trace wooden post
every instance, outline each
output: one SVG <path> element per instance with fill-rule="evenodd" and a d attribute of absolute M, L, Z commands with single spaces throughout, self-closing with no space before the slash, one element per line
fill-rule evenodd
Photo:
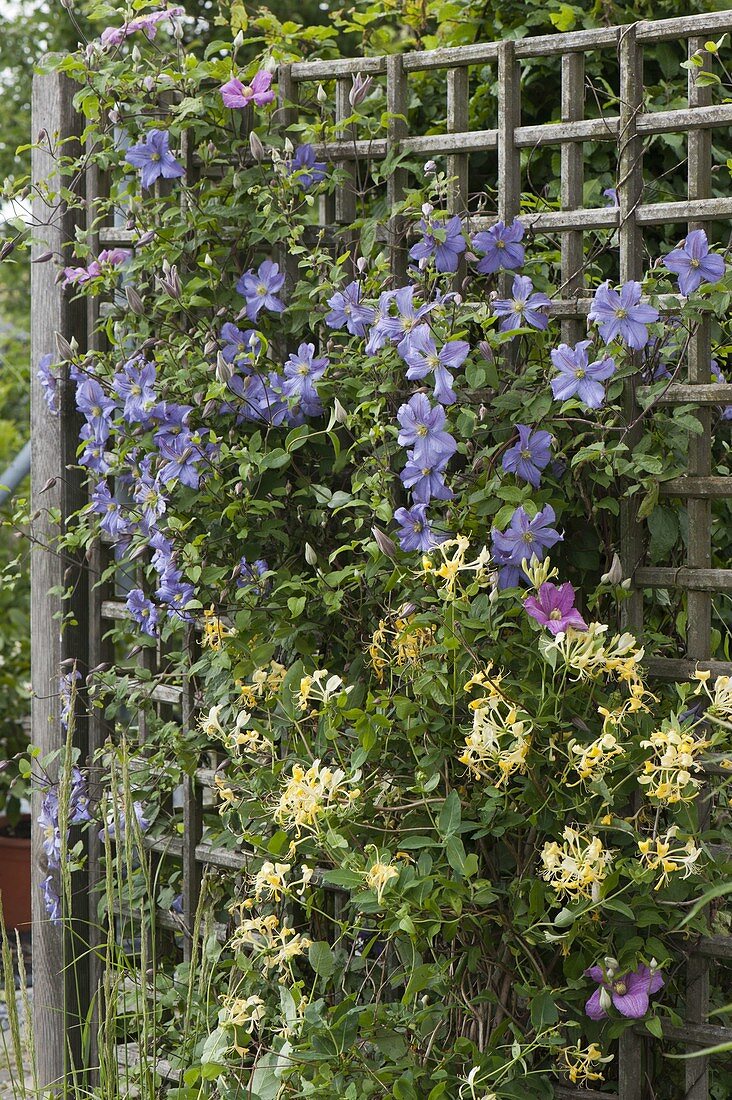
<path fill-rule="evenodd" d="M 618 195 L 620 210 L 619 240 L 620 244 L 620 281 L 641 280 L 643 274 L 643 233 L 637 219 L 637 210 L 643 196 L 643 142 L 638 133 L 638 118 L 643 106 L 643 51 L 637 40 L 635 24 L 622 28 L 619 46 L 620 74 L 620 117 Z M 621 553 L 625 576 L 632 578 L 641 561 L 643 550 L 642 530 L 637 519 L 638 502 L 624 494 L 621 504 Z M 622 626 L 640 638 L 643 624 L 643 590 L 635 587 L 621 608 Z M 624 384 L 623 402 L 626 421 L 630 424 L 636 420 L 639 410 L 636 394 L 637 374 L 637 370 Z M 627 442 L 631 449 L 637 444 L 640 432 L 637 428 L 628 433 Z M 641 366 L 639 353 L 628 353 L 636 367 Z"/>
<path fill-rule="evenodd" d="M 55 546 L 65 520 L 86 502 L 80 470 L 68 468 L 74 463 L 80 423 L 75 407 L 74 387 L 66 375 L 59 383 L 59 416 L 49 413 L 36 372 L 36 364 L 47 352 L 56 355 L 55 333 L 84 347 L 86 332 L 84 301 L 70 303 L 70 295 L 56 280 L 59 259 L 69 260 L 69 245 L 79 214 L 60 203 L 57 158 L 80 154 L 80 142 L 66 140 L 81 135 L 81 121 L 71 105 L 75 86 L 65 75 L 55 73 L 33 77 L 32 132 L 37 144 L 32 156 L 34 244 L 33 258 L 50 249 L 56 260 L 31 266 L 32 320 L 31 343 L 32 539 L 31 568 L 32 704 L 32 740 L 45 755 L 66 743 L 59 710 L 59 678 L 63 661 L 75 660 L 83 682 L 87 672 L 88 586 L 84 561 L 57 553 Z M 89 1002 L 87 936 L 89 896 L 83 872 L 74 875 L 72 912 L 62 925 L 54 926 L 48 919 L 40 887 L 48 875 L 42 832 L 36 825 L 42 793 L 33 794 L 32 883 L 35 1042 L 41 1086 L 56 1084 L 60 1091 L 70 1063 L 82 1067 L 82 1028 Z M 87 755 L 87 725 L 82 705 L 77 707 L 74 740 L 84 759 Z M 73 593 L 67 601 L 49 591 L 63 588 Z"/>
<path fill-rule="evenodd" d="M 563 122 L 574 122 L 584 118 L 584 85 L 585 63 L 584 55 L 578 52 L 565 54 L 562 58 L 562 72 L 561 105 Z M 584 163 L 584 145 L 580 142 L 565 142 L 561 148 L 561 210 L 573 210 L 583 206 Z M 564 232 L 561 242 L 561 297 L 570 299 L 579 297 L 584 283 L 584 233 L 579 229 Z M 585 335 L 585 326 L 580 318 L 576 316 L 562 321 L 562 340 L 573 345 Z"/>
<path fill-rule="evenodd" d="M 404 168 L 395 168 L 387 181 L 387 201 L 390 217 L 388 233 L 389 241 L 391 273 L 394 287 L 399 287 L 405 284 L 407 272 L 407 254 L 403 238 L 405 230 L 403 215 L 394 214 L 394 206 L 402 201 L 406 187 L 407 173 Z M 402 55 L 394 54 L 387 57 L 387 109 L 390 115 L 387 125 L 387 138 L 390 151 L 399 150 L 400 142 L 407 135 L 408 129 L 406 119 L 408 104 L 408 90 Z"/>

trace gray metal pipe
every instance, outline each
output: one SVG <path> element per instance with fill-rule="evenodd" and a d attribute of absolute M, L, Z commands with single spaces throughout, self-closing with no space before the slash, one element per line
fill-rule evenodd
<path fill-rule="evenodd" d="M 0 476 L 0 506 L 4 505 L 12 496 L 17 488 L 30 473 L 31 457 L 31 445 L 29 440 Z"/>

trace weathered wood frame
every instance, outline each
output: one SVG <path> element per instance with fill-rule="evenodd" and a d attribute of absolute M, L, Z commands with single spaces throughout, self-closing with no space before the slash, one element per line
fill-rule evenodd
<path fill-rule="evenodd" d="M 353 74 L 385 75 L 389 122 L 386 138 L 361 142 L 353 130 L 325 149 L 329 158 L 348 171 L 356 158 L 379 159 L 395 148 L 426 158 L 446 154 L 453 181 L 449 199 L 451 211 L 467 210 L 468 159 L 471 152 L 498 151 L 498 216 L 510 220 L 521 211 L 521 150 L 556 144 L 561 148 L 561 210 L 521 215 L 533 232 L 562 233 L 560 294 L 550 311 L 561 320 L 563 340 L 575 341 L 583 334 L 589 302 L 583 292 L 584 232 L 618 229 L 621 279 L 641 277 L 644 226 L 685 223 L 691 228 L 713 220 L 732 219 L 732 197 L 711 199 L 711 129 L 732 124 L 732 104 L 715 105 L 690 77 L 687 109 L 643 112 L 643 49 L 648 44 L 685 38 L 692 53 L 706 37 L 732 29 L 732 11 L 624 26 L 395 56 L 298 63 L 281 67 L 278 77 L 282 118 L 295 120 L 300 84 L 335 80 L 337 121 L 350 116 L 349 85 Z M 59 532 L 51 510 L 58 509 L 63 521 L 85 503 L 82 479 L 74 464 L 79 425 L 70 385 L 61 382 L 61 418 L 50 417 L 35 377 L 32 392 L 33 462 L 32 497 L 33 742 L 49 752 L 63 744 L 55 687 L 63 660 L 72 659 L 83 675 L 111 656 L 104 631 L 126 611 L 96 584 L 105 564 L 105 548 L 97 548 L 87 563 L 66 560 L 47 550 Z M 644 588 L 664 587 L 688 593 L 687 657 L 653 662 L 655 675 L 682 679 L 697 664 L 728 673 L 729 666 L 710 660 L 711 594 L 732 589 L 732 570 L 711 569 L 711 499 L 732 495 L 729 479 L 710 477 L 710 408 L 732 402 L 732 385 L 710 384 L 710 325 L 703 319 L 690 345 L 688 381 L 670 384 L 659 405 L 696 404 L 703 431 L 692 439 L 688 476 L 665 484 L 662 492 L 688 501 L 689 535 L 685 568 L 651 568 L 643 564 L 643 541 L 632 504 L 623 503 L 622 559 L 633 586 L 625 611 L 627 626 L 641 633 Z M 82 1024 L 97 985 L 95 961 L 45 918 L 38 887 L 47 874 L 39 830 L 34 835 L 34 1012 L 43 1085 L 62 1079 L 70 1058 L 80 1065 Z M 35 258 L 48 249 L 67 257 L 76 217 L 46 192 L 57 176 L 54 152 L 81 133 L 80 121 L 72 107 L 73 87 L 65 77 L 53 74 L 35 77 L 33 108 Z M 87 316 L 57 281 L 52 264 L 33 265 L 33 363 L 54 349 L 55 334 L 93 348 L 98 338 L 96 304 L 91 300 Z M 183 860 L 184 924 L 191 929 L 203 870 L 207 865 L 240 870 L 249 857 L 202 843 L 202 793 L 213 777 L 202 768 L 185 788 L 185 838 L 154 842 L 153 847 Z M 690 958 L 686 1027 L 664 1027 L 664 1038 L 694 1048 L 729 1040 L 730 1032 L 705 1023 L 709 1005 L 708 964 L 714 958 L 732 958 L 732 944 L 724 937 L 712 937 L 700 943 Z M 644 203 L 642 160 L 644 139 L 667 131 L 688 133 L 688 199 L 662 203 Z M 561 122 L 521 126 L 521 63 L 540 57 L 562 58 Z M 426 136 L 410 134 L 407 119 L 410 73 L 444 70 L 447 80 L 447 134 Z M 619 151 L 619 207 L 583 208 L 583 141 L 616 141 Z M 584 119 L 584 64 L 587 51 L 617 50 L 620 69 L 619 115 L 597 119 Z M 496 64 L 499 92 L 497 128 L 468 131 L 469 66 Z M 625 1033 L 620 1048 L 620 1100 L 643 1100 L 645 1030 L 640 1026 Z M 90 834 L 89 875 L 75 898 L 74 918 L 80 929 L 88 915 L 88 890 L 100 880 L 100 846 Z M 184 723 L 193 718 L 191 684 L 156 684 L 151 690 L 152 701 L 180 706 Z M 76 743 L 86 757 L 102 744 L 106 731 L 98 713 L 86 718 L 82 706 L 76 726 Z M 322 219 L 347 226 L 355 210 L 354 186 L 347 181 L 333 203 L 323 204 Z M 395 280 L 407 274 L 402 219 L 393 216 L 388 237 Z M 702 1058 L 688 1064 L 686 1100 L 700 1100 L 708 1095 L 708 1062 Z M 101 183 L 92 167 L 76 185 L 87 197 L 88 225 L 93 227 Z M 99 246 L 134 245 L 134 235 L 116 227 L 94 231 Z M 388 201 L 393 207 L 405 192 L 407 169 L 398 168 L 388 182 Z M 625 409 L 631 421 L 640 409 L 634 383 L 626 384 Z M 74 592 L 66 603 L 48 592 L 64 586 Z M 172 915 L 160 913 L 159 925 L 177 927 Z M 574 1090 L 557 1085 L 556 1097 L 576 1097 Z M 599 1100 L 610 1100 L 609 1093 L 593 1092 Z M 195 640 L 189 630 L 191 660 Z"/>

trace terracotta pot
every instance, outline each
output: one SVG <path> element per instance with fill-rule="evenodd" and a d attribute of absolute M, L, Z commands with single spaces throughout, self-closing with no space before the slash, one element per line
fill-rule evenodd
<path fill-rule="evenodd" d="M 20 835 L 7 835 L 7 826 L 5 818 L 0 818 L 0 892 L 6 928 L 17 928 L 22 931 L 30 930 L 31 920 L 31 840 Z"/>

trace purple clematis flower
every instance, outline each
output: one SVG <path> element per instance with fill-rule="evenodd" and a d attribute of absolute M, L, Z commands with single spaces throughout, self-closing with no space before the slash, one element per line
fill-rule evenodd
<path fill-rule="evenodd" d="M 607 188 L 603 191 L 603 195 L 607 200 L 607 206 L 612 207 L 619 207 L 619 200 L 618 193 L 616 188 Z"/>
<path fill-rule="evenodd" d="M 131 424 L 137 423 L 148 424 L 157 400 L 155 391 L 156 373 L 156 366 L 138 357 L 125 363 L 121 372 L 115 374 L 113 382 L 114 390 L 124 403 L 123 412 L 123 419 Z"/>
<path fill-rule="evenodd" d="M 570 627 L 582 631 L 587 630 L 587 625 L 574 605 L 575 595 L 573 586 L 568 582 L 558 586 L 550 582 L 545 582 L 540 586 L 537 596 L 530 596 L 525 600 L 524 607 L 529 615 L 555 635 L 565 632 Z"/>
<path fill-rule="evenodd" d="M 242 81 L 234 77 L 221 87 L 220 91 L 224 105 L 232 109 L 243 109 L 253 102 L 257 106 L 261 107 L 272 103 L 275 99 L 275 93 L 271 90 L 272 74 L 266 70 L 260 70 L 254 77 L 249 85 L 245 85 Z"/>
<path fill-rule="evenodd" d="M 277 296 L 285 282 L 285 274 L 280 274 L 278 264 L 268 259 L 261 263 L 256 274 L 252 268 L 244 273 L 236 283 L 236 291 L 246 299 L 246 313 L 250 321 L 254 321 L 263 308 L 275 313 L 283 313 L 284 305 Z"/>
<path fill-rule="evenodd" d="M 55 883 L 53 874 L 49 874 L 40 885 L 47 914 L 51 923 L 57 926 L 61 924 L 62 916 L 62 911 L 61 900 Z"/>
<path fill-rule="evenodd" d="M 129 148 L 124 159 L 132 166 L 141 170 L 141 186 L 148 190 L 159 178 L 170 179 L 182 177 L 185 170 L 169 150 L 169 132 L 152 128 L 145 136 L 143 141 Z"/>
<path fill-rule="evenodd" d="M 550 463 L 552 438 L 549 432 L 534 429 L 517 423 L 516 428 L 519 437 L 518 442 L 506 451 L 501 464 L 504 471 L 512 473 L 537 489 L 541 479 L 541 471 Z"/>
<path fill-rule="evenodd" d="M 114 812 L 110 810 L 105 827 L 100 830 L 99 835 L 100 839 L 104 839 L 105 835 L 112 839 L 117 839 L 121 842 L 126 838 L 126 814 L 124 808 L 119 808 L 117 814 L 119 829 L 119 837 L 117 838 L 117 829 Z M 150 828 L 150 820 L 145 817 L 145 809 L 141 801 L 133 801 L 133 809 L 140 832 L 144 833 Z"/>
<path fill-rule="evenodd" d="M 710 371 L 712 382 L 719 384 L 725 384 L 727 380 L 718 364 L 716 360 L 712 358 L 710 366 Z M 732 406 L 721 406 L 719 410 L 721 418 L 726 421 L 732 420 Z"/>
<path fill-rule="evenodd" d="M 443 346 L 439 353 L 427 324 L 419 326 L 412 331 L 404 356 L 405 361 L 408 365 L 407 378 L 411 380 L 422 379 L 431 371 L 434 375 L 434 395 L 436 400 L 443 405 L 451 405 L 457 398 L 452 388 L 453 376 L 451 372 L 460 368 L 470 351 L 470 345 L 465 341 L 450 341 Z"/>
<path fill-rule="evenodd" d="M 511 331 L 527 326 L 543 330 L 548 327 L 548 316 L 542 311 L 551 305 L 550 300 L 545 294 L 538 292 L 534 293 L 532 280 L 526 276 L 516 275 L 513 280 L 512 289 L 513 298 L 504 300 L 496 300 L 493 304 L 493 309 L 496 315 L 501 317 L 500 330 L 504 332 Z"/>
<path fill-rule="evenodd" d="M 161 531 L 156 531 L 149 537 L 149 545 L 153 552 L 151 563 L 156 572 L 161 575 L 167 571 L 173 564 L 173 544 Z"/>
<path fill-rule="evenodd" d="M 244 362 L 252 365 L 259 354 L 262 346 L 261 336 L 257 331 L 252 329 L 242 330 L 232 323 L 228 322 L 222 326 L 220 336 L 223 358 L 228 363 L 237 363 Z"/>
<path fill-rule="evenodd" d="M 613 359 L 609 357 L 589 363 L 588 349 L 592 341 L 580 341 L 573 349 L 566 344 L 562 344 L 551 352 L 552 363 L 560 374 L 551 380 L 551 386 L 555 399 L 563 401 L 575 396 L 589 408 L 600 408 L 605 396 L 605 389 L 602 382 L 610 378 L 615 372 L 616 367 Z"/>
<path fill-rule="evenodd" d="M 187 422 L 193 406 L 182 405 L 172 402 L 162 401 L 155 406 L 151 413 L 151 418 L 159 424 L 154 434 L 154 441 L 159 446 L 172 443 L 177 437 L 188 431 Z"/>
<path fill-rule="evenodd" d="M 415 286 L 411 284 L 395 291 L 393 297 L 397 310 L 397 315 L 388 314 L 381 322 L 382 330 L 391 340 L 399 342 L 397 350 L 404 359 L 410 346 L 411 337 L 413 333 L 423 320 L 440 302 L 436 301 L 417 306 L 414 301 Z"/>
<path fill-rule="evenodd" d="M 112 538 L 116 539 L 129 533 L 130 525 L 119 504 L 112 496 L 106 481 L 100 481 L 95 487 L 91 495 L 91 511 L 101 515 L 100 527 L 108 533 Z"/>
<path fill-rule="evenodd" d="M 160 454 L 165 463 L 160 470 L 158 477 L 160 483 L 167 485 L 171 482 L 178 481 L 182 484 L 192 489 L 199 489 L 200 475 L 198 464 L 203 461 L 206 456 L 197 439 L 188 432 L 177 436 L 169 442 L 160 442 Z"/>
<path fill-rule="evenodd" d="M 126 606 L 131 617 L 140 627 L 143 633 L 153 637 L 157 635 L 158 610 L 154 603 L 145 597 L 143 590 L 138 588 L 130 591 L 126 600 Z"/>
<path fill-rule="evenodd" d="M 597 1021 L 607 1018 L 608 1014 L 607 1009 L 612 1005 L 622 1016 L 632 1019 L 640 1019 L 648 1013 L 650 996 L 659 991 L 665 985 L 661 971 L 653 970 L 642 964 L 635 970 L 622 975 L 609 978 L 599 965 L 593 966 L 583 973 L 599 984 L 598 988 L 586 1002 L 585 1011 L 591 1019 Z"/>
<path fill-rule="evenodd" d="M 416 461 L 414 456 L 414 452 L 410 451 L 407 456 L 409 460 L 400 475 L 400 479 L 405 487 L 411 490 L 414 503 L 427 504 L 432 498 L 444 500 L 453 499 L 454 493 L 446 486 L 442 475 L 450 456 L 446 455 L 430 466 Z"/>
<path fill-rule="evenodd" d="M 291 174 L 297 173 L 295 182 L 304 190 L 308 190 L 315 184 L 322 182 L 326 177 L 326 163 L 316 161 L 316 155 L 314 147 L 308 143 L 302 143 L 295 151 L 294 155 L 287 165 Z"/>
<path fill-rule="evenodd" d="M 269 565 L 265 559 L 257 559 L 250 564 L 244 555 L 238 564 L 236 582 L 237 588 L 254 592 L 258 595 L 265 595 L 271 587 L 271 580 L 265 576 L 270 570 Z"/>
<path fill-rule="evenodd" d="M 245 370 L 244 375 L 235 375 L 228 383 L 228 387 L 240 400 L 239 420 L 260 421 L 276 427 L 288 422 L 292 423 L 291 412 L 282 394 L 283 378 L 275 372 L 264 375 Z"/>
<path fill-rule="evenodd" d="M 725 272 L 725 260 L 720 256 L 710 252 L 707 236 L 703 229 L 690 231 L 680 248 L 674 250 L 664 257 L 663 264 L 666 268 L 677 275 L 679 290 L 682 295 L 687 296 L 697 290 L 703 282 L 714 283 L 721 279 Z"/>
<path fill-rule="evenodd" d="M 169 617 L 177 616 L 187 620 L 191 618 L 184 610 L 194 597 L 195 593 L 194 586 L 182 578 L 182 573 L 171 562 L 160 577 L 160 583 L 155 593 L 160 602 L 167 605 Z"/>
<path fill-rule="evenodd" d="M 531 561 L 532 557 L 541 558 L 546 550 L 563 540 L 563 536 L 553 527 L 556 517 L 553 508 L 548 504 L 532 520 L 521 505 L 515 510 L 507 530 L 501 533 L 494 527 L 492 531 L 492 539 L 493 545 L 499 556 L 500 564 L 509 564 L 518 567 L 526 560 Z"/>
<path fill-rule="evenodd" d="M 345 327 L 350 334 L 361 337 L 365 336 L 369 325 L 374 321 L 374 309 L 361 303 L 361 286 L 357 281 L 353 281 L 342 291 L 336 291 L 326 303 L 332 308 L 325 318 L 325 323 L 331 328 L 337 329 Z"/>
<path fill-rule="evenodd" d="M 50 412 L 55 415 L 59 414 L 58 399 L 58 393 L 59 381 L 58 376 L 52 371 L 53 357 L 52 353 L 48 353 L 41 358 L 38 364 L 37 373 L 37 377 L 41 385 L 46 403 Z"/>
<path fill-rule="evenodd" d="M 138 476 L 135 480 L 133 494 L 135 502 L 141 506 L 142 516 L 142 527 L 146 534 L 156 529 L 158 519 L 166 512 L 167 500 L 160 487 L 160 481 L 152 476 L 150 472 L 151 457 L 147 456 L 143 461 Z"/>
<path fill-rule="evenodd" d="M 640 282 L 630 281 L 626 283 L 616 292 L 607 280 L 596 291 L 588 319 L 597 324 L 603 341 L 608 344 L 617 337 L 633 349 L 640 350 L 648 343 L 649 335 L 646 326 L 658 320 L 659 314 L 657 310 L 649 305 L 641 303 L 642 288 Z"/>
<path fill-rule="evenodd" d="M 175 6 L 161 11 L 149 13 L 131 20 L 119 28 L 108 27 L 102 32 L 100 37 L 101 45 L 106 48 L 118 46 L 128 37 L 138 31 L 142 31 L 149 40 L 153 40 L 156 36 L 159 25 L 165 21 L 172 21 L 186 12 L 183 6 Z"/>
<path fill-rule="evenodd" d="M 459 215 L 454 215 L 446 223 L 438 219 L 420 220 L 419 228 L 423 238 L 410 249 L 409 256 L 421 265 L 434 256 L 436 272 L 451 273 L 457 272 L 459 257 L 467 248 L 463 233 L 462 221 Z"/>
<path fill-rule="evenodd" d="M 296 354 L 291 354 L 283 369 L 284 379 L 282 390 L 285 397 L 296 400 L 305 416 L 314 416 L 322 414 L 322 405 L 314 383 L 321 378 L 329 364 L 328 357 L 314 358 L 315 350 L 314 344 L 302 342 Z"/>
<path fill-rule="evenodd" d="M 91 378 L 85 377 L 76 386 L 76 404 L 78 409 L 85 417 L 96 439 L 101 442 L 105 441 L 109 436 L 112 415 L 116 408 L 115 402 L 107 396 L 99 382 Z"/>
<path fill-rule="evenodd" d="M 381 291 L 377 305 L 373 311 L 372 326 L 365 348 L 366 355 L 374 355 L 389 342 L 390 337 L 385 322 L 390 315 L 391 302 L 394 298 L 395 291 Z"/>
<path fill-rule="evenodd" d="M 398 535 L 402 550 L 409 552 L 416 551 L 426 552 L 445 540 L 448 536 L 435 534 L 426 516 L 426 505 L 417 503 L 409 509 L 403 507 L 396 510 L 394 518 L 400 528 Z"/>
<path fill-rule="evenodd" d="M 523 224 L 516 218 L 509 227 L 503 221 L 499 221 L 487 230 L 477 233 L 472 239 L 472 247 L 478 252 L 483 254 L 476 267 L 476 271 L 481 274 L 492 274 L 500 270 L 515 270 L 522 267 L 525 259 L 525 249 L 521 242 L 525 232 Z"/>
<path fill-rule="evenodd" d="M 421 466 L 432 467 L 444 458 L 449 458 L 457 449 L 457 444 L 449 432 L 445 430 L 446 416 L 441 405 L 431 406 L 426 394 L 418 393 L 412 396 L 408 402 L 400 407 L 397 416 L 401 429 L 398 436 L 398 441 L 402 446 L 414 448 L 413 460 Z"/>

